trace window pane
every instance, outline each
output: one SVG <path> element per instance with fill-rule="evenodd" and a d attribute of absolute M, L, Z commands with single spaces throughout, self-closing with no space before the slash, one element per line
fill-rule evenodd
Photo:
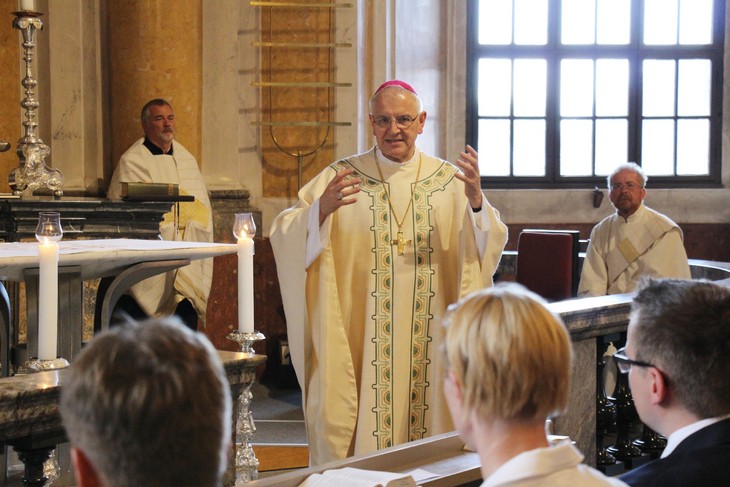
<path fill-rule="evenodd" d="M 514 120 L 514 176 L 545 176 L 545 120 Z"/>
<path fill-rule="evenodd" d="M 479 127 L 478 146 L 481 164 L 479 165 L 481 176 L 510 176 L 510 120 L 480 120 L 478 125 Z"/>
<path fill-rule="evenodd" d="M 677 128 L 677 175 L 705 175 L 709 174 L 709 120 L 705 119 L 693 119 L 691 120 L 679 120 Z"/>
<path fill-rule="evenodd" d="M 562 120 L 560 127 L 560 174 L 563 176 L 586 176 L 591 175 L 592 171 L 593 147 L 593 124 L 592 120 Z"/>
<path fill-rule="evenodd" d="M 696 60 L 680 60 L 678 67 L 678 109 L 677 111 L 679 116 L 710 116 L 711 68 L 711 62 L 708 60 Z"/>
<path fill-rule="evenodd" d="M 560 84 L 560 114 L 563 117 L 582 116 L 593 116 L 593 60 L 565 59 L 561 61 Z"/>
<path fill-rule="evenodd" d="M 514 43 L 520 45 L 545 45 L 547 42 L 548 15 L 547 0 L 515 0 L 515 36 Z"/>
<path fill-rule="evenodd" d="M 677 40 L 677 19 L 678 9 L 677 0 L 645 0 L 644 35 L 644 43 L 648 45 L 669 45 L 676 44 Z"/>
<path fill-rule="evenodd" d="M 598 0 L 597 23 L 597 44 L 606 45 L 618 45 L 629 44 L 630 40 L 630 14 L 631 0 Z"/>
<path fill-rule="evenodd" d="M 537 60 L 519 59 L 514 61 L 514 116 L 545 116 L 546 96 L 546 89 L 547 64 L 545 60 Z"/>
<path fill-rule="evenodd" d="M 642 126 L 642 166 L 648 175 L 673 175 L 674 149 L 674 122 L 671 120 L 644 120 Z"/>
<path fill-rule="evenodd" d="M 480 44 L 504 45 L 512 43 L 512 0 L 480 0 L 479 5 L 479 18 L 478 35 Z"/>
<path fill-rule="evenodd" d="M 596 116 L 628 116 L 629 63 L 627 59 L 600 59 L 596 61 Z"/>
<path fill-rule="evenodd" d="M 607 175 L 619 164 L 627 161 L 628 153 L 628 121 L 625 119 L 613 119 L 609 120 L 596 120 L 596 152 L 595 171 L 596 175 Z"/>
<path fill-rule="evenodd" d="M 643 100 L 643 116 L 673 116 L 675 112 L 674 98 L 675 98 L 675 60 L 646 60 L 643 64 L 643 88 L 642 92 Z"/>
<path fill-rule="evenodd" d="M 680 44 L 712 44 L 712 10 L 712 0 L 681 0 L 680 5 L 680 13 L 679 40 Z"/>
<path fill-rule="evenodd" d="M 511 89 L 512 80 L 511 69 L 511 61 L 508 59 L 490 59 L 487 58 L 479 60 L 478 73 L 478 110 L 479 116 L 510 116 Z"/>
<path fill-rule="evenodd" d="M 595 40 L 595 5 L 593 0 L 562 0 L 562 17 L 561 30 L 562 36 L 561 40 L 562 44 L 594 44 Z"/>

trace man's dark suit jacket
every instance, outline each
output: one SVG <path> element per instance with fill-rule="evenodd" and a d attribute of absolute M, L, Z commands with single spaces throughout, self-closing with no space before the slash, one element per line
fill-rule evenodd
<path fill-rule="evenodd" d="M 730 419 L 726 419 L 702 429 L 684 439 L 671 454 L 664 458 L 650 462 L 621 476 L 620 479 L 632 486 L 638 487 L 659 486 L 665 487 L 680 486 L 684 487 L 688 486 L 695 487 L 730 485 Z"/>

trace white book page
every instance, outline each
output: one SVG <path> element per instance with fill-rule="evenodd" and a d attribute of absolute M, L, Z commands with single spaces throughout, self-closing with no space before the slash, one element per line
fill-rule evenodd
<path fill-rule="evenodd" d="M 328 470 L 320 474 L 312 474 L 305 481 L 300 484 L 300 487 L 342 487 L 343 483 L 349 487 L 416 487 L 416 481 L 408 474 L 366 470 L 347 467 L 342 469 Z"/>

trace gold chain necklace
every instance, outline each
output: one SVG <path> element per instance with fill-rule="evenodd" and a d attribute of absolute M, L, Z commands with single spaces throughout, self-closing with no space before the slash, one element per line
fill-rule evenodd
<path fill-rule="evenodd" d="M 419 180 L 422 163 L 422 153 L 419 152 L 419 160 L 416 178 L 412 187 L 409 202 L 401 220 L 399 221 L 396 215 L 390 196 L 388 188 L 385 182 L 383 174 L 377 156 L 376 149 L 373 149 L 373 155 L 380 178 L 388 201 L 390 212 L 396 222 L 398 229 L 396 239 L 391 240 L 391 245 L 397 245 L 397 251 L 398 255 L 403 255 L 406 244 L 407 246 L 413 245 L 411 239 L 406 240 L 402 231 L 402 226 L 409 211 L 412 205 L 415 189 Z"/>

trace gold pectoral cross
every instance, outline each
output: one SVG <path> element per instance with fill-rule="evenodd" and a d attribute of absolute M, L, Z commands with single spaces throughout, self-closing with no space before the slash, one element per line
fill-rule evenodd
<path fill-rule="evenodd" d="M 411 239 L 406 240 L 402 231 L 398 231 L 396 237 L 398 238 L 391 240 L 391 245 L 397 245 L 397 251 L 398 255 L 403 255 L 404 253 L 405 246 L 409 246 L 413 244 Z"/>

